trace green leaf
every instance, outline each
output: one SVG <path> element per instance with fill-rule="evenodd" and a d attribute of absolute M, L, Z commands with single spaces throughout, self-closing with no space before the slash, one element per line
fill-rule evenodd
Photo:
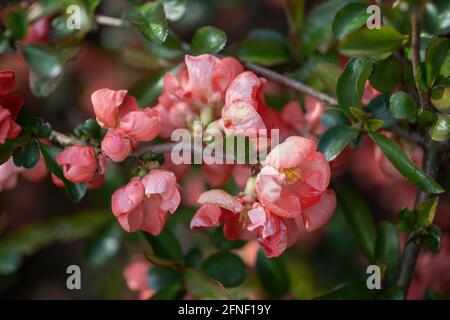
<path fill-rule="evenodd" d="M 384 221 L 379 224 L 376 242 L 375 250 L 377 263 L 380 264 L 386 268 L 386 272 L 385 277 L 387 281 L 390 285 L 394 285 L 396 279 L 397 273 L 397 269 L 400 257 L 400 245 L 396 228 L 391 222 Z"/>
<path fill-rule="evenodd" d="M 395 119 L 394 119 L 389 111 L 389 98 L 387 94 L 381 95 L 376 97 L 370 101 L 366 109 L 372 116 L 372 119 L 379 119 L 383 121 L 383 125 L 382 128 L 386 128 L 390 127 L 395 123 Z"/>
<path fill-rule="evenodd" d="M 432 103 L 437 110 L 443 113 L 450 114 L 450 86 L 446 87 L 433 89 L 431 93 L 431 99 Z"/>
<path fill-rule="evenodd" d="M 370 300 L 375 298 L 378 293 L 377 290 L 369 290 L 365 283 L 355 282 L 356 283 L 351 283 L 340 286 L 334 290 L 330 292 L 314 299 L 319 300 L 356 300 L 354 299 L 361 300 Z"/>
<path fill-rule="evenodd" d="M 194 34 L 192 41 L 190 50 L 193 55 L 208 54 L 213 54 L 217 53 L 223 49 L 227 41 L 227 37 L 225 33 L 221 30 L 211 26 L 206 26 L 198 29 Z"/>
<path fill-rule="evenodd" d="M 400 62 L 392 56 L 386 59 L 376 62 L 374 65 L 373 73 L 369 79 L 371 85 L 376 89 L 383 92 L 388 92 L 395 88 L 402 79 L 402 67 Z"/>
<path fill-rule="evenodd" d="M 148 284 L 151 289 L 155 291 L 159 291 L 164 289 L 177 283 L 181 283 L 182 275 L 177 271 L 173 269 L 169 268 L 161 268 L 153 265 L 149 272 L 148 277 Z"/>
<path fill-rule="evenodd" d="M 152 51 L 150 52 L 160 58 L 167 59 L 176 59 L 182 57 L 183 53 L 182 43 L 175 33 L 169 30 L 168 35 L 164 43 L 160 44 L 153 43 L 148 41 L 144 44 Z"/>
<path fill-rule="evenodd" d="M 345 115 L 340 109 L 336 108 L 329 108 L 327 109 L 326 109 L 322 116 L 320 120 L 323 125 L 328 129 L 339 126 L 345 126 L 349 124 L 348 119 Z"/>
<path fill-rule="evenodd" d="M 153 72 L 140 78 L 137 82 L 133 84 L 129 90 L 129 94 L 137 99 L 139 106 L 144 107 L 155 101 L 157 97 L 161 94 L 163 85 L 163 78 L 165 73 L 169 71 L 165 69 L 159 72 Z"/>
<path fill-rule="evenodd" d="M 367 59 L 360 57 L 354 57 L 348 61 L 337 83 L 337 95 L 339 107 L 349 116 L 349 108 L 352 107 L 362 108 L 363 106 L 361 99 L 363 95 L 365 84 L 369 77 L 372 71 L 372 64 Z"/>
<path fill-rule="evenodd" d="M 375 60 L 385 59 L 403 46 L 407 39 L 407 38 L 391 26 L 385 25 L 378 29 L 369 30 L 364 28 L 353 32 L 344 37 L 339 43 L 338 50 L 342 55 L 349 56 L 365 56 Z"/>
<path fill-rule="evenodd" d="M 439 114 L 436 118 L 432 125 L 430 129 L 430 135 L 433 140 L 441 142 L 446 141 L 450 138 L 450 115 L 447 115 Z"/>
<path fill-rule="evenodd" d="M 348 185 L 344 184 L 338 184 L 335 188 L 338 200 L 338 204 L 342 207 L 345 218 L 359 246 L 368 259 L 372 262 L 374 261 L 375 253 L 376 231 L 370 211 L 366 203 L 355 190 Z"/>
<path fill-rule="evenodd" d="M 24 56 L 26 60 L 30 66 L 36 73 L 38 75 L 45 78 L 56 78 L 62 73 L 63 69 L 63 65 L 58 56 L 53 50 L 45 46 L 37 45 L 28 45 L 23 47 Z"/>
<path fill-rule="evenodd" d="M 202 269 L 205 274 L 217 280 L 221 283 L 226 287 L 232 287 L 237 286 L 243 283 L 246 277 L 247 272 L 246 267 L 242 260 L 238 256 L 234 254 L 229 251 L 223 251 L 214 254 L 210 256 L 203 262 Z"/>
<path fill-rule="evenodd" d="M 28 81 L 32 92 L 34 96 L 39 97 L 46 97 L 50 95 L 57 87 L 61 81 L 63 73 L 56 77 L 52 77 L 50 78 L 40 75 L 36 72 L 34 70 L 30 70 L 29 77 Z"/>
<path fill-rule="evenodd" d="M 417 217 L 415 213 L 410 210 L 406 208 L 404 208 L 398 213 L 398 217 L 397 228 L 400 232 L 407 233 L 413 231 L 415 225 L 417 220 Z"/>
<path fill-rule="evenodd" d="M 183 255 L 182 251 L 181 246 L 177 239 L 170 228 L 166 227 L 158 236 L 154 236 L 150 234 L 145 232 L 143 233 L 145 237 L 150 244 L 153 250 L 154 254 L 159 257 L 171 260 L 179 261 L 183 261 Z"/>
<path fill-rule="evenodd" d="M 48 170 L 60 179 L 64 184 L 66 192 L 70 199 L 75 202 L 79 202 L 84 196 L 86 192 L 86 184 L 75 184 L 67 180 L 64 176 L 62 169 L 56 161 L 56 158 L 60 151 L 59 149 L 53 146 L 49 146 L 44 144 L 40 144 L 40 149 L 46 164 Z"/>
<path fill-rule="evenodd" d="M 129 22 L 143 35 L 146 40 L 159 44 L 163 43 L 167 36 L 168 32 L 168 28 L 163 6 L 158 2 L 148 2 L 140 6 L 131 8 L 127 12 L 127 17 Z"/>
<path fill-rule="evenodd" d="M 406 92 L 400 91 L 391 95 L 389 103 L 389 109 L 392 116 L 396 119 L 402 119 L 411 121 L 415 120 L 417 113 L 417 107 L 414 101 L 411 96 L 409 96 Z"/>
<path fill-rule="evenodd" d="M 332 24 L 336 14 L 344 5 L 353 1 L 351 0 L 331 0 L 319 4 L 313 8 L 306 18 L 301 34 L 303 42 L 305 53 L 312 53 L 318 48 L 324 50 L 329 47 L 333 39 Z"/>
<path fill-rule="evenodd" d="M 350 3 L 339 10 L 336 15 L 332 26 L 333 32 L 338 39 L 342 38 L 346 35 L 358 29 L 362 26 L 366 24 L 368 19 L 371 15 L 367 13 L 367 5 L 362 3 Z"/>
<path fill-rule="evenodd" d="M 217 281 L 208 277 L 200 272 L 194 269 L 186 269 L 184 276 L 184 282 L 185 288 L 189 294 L 195 298 L 207 299 L 222 300 L 227 300 L 231 298 L 225 288 Z"/>
<path fill-rule="evenodd" d="M 157 292 L 152 296 L 150 300 L 172 300 L 176 299 L 183 289 L 181 283 L 175 283 Z"/>
<path fill-rule="evenodd" d="M 447 59 L 450 59 L 450 40 L 445 38 L 437 38 L 429 44 L 427 48 L 425 57 L 426 65 L 426 76 L 428 88 L 432 88 L 434 83 L 439 75 L 443 74 L 443 69 Z M 446 77 L 446 75 L 442 76 Z"/>
<path fill-rule="evenodd" d="M 327 89 L 330 93 L 336 94 L 336 91 L 337 81 L 340 76 L 342 72 L 340 68 L 336 65 L 332 63 L 326 62 L 321 62 L 316 65 L 315 69 L 315 73 L 319 79 Z"/>
<path fill-rule="evenodd" d="M 278 298 L 282 296 L 288 292 L 290 284 L 289 283 L 289 278 L 286 267 L 284 261 L 282 257 L 272 258 L 267 258 L 263 252 L 259 251 L 258 253 L 256 267 L 259 277 L 264 288 L 269 293 L 271 298 Z"/>
<path fill-rule="evenodd" d="M 176 262 L 163 258 L 157 256 L 146 252 L 145 254 L 144 252 L 145 257 L 152 265 L 157 266 L 163 268 L 174 268 L 174 269 L 180 266 L 181 265 Z"/>
<path fill-rule="evenodd" d="M 410 182 L 422 190 L 429 193 L 440 193 L 445 192 L 443 188 L 429 176 L 424 173 L 423 171 L 416 167 L 414 163 L 410 160 L 403 150 L 392 140 L 376 132 L 370 132 L 369 135 L 380 148 L 384 154 L 397 170 Z"/>
<path fill-rule="evenodd" d="M 439 196 L 434 198 L 426 201 L 420 204 L 416 207 L 415 211 L 417 215 L 417 223 L 421 226 L 426 228 L 432 224 L 435 216 L 439 200 Z"/>
<path fill-rule="evenodd" d="M 185 15 L 186 11 L 187 4 L 187 0 L 160 0 L 164 7 L 164 11 L 166 16 L 168 20 L 175 21 L 179 20 Z"/>
<path fill-rule="evenodd" d="M 29 24 L 26 11 L 22 9 L 17 9 L 13 11 L 5 18 L 4 23 L 6 27 L 10 32 L 11 38 L 15 40 L 19 40 L 26 37 Z"/>
<path fill-rule="evenodd" d="M 277 42 L 259 39 L 249 39 L 241 42 L 237 44 L 237 46 L 232 49 L 232 52 L 240 59 L 248 62 L 252 62 L 266 66 L 273 66 L 285 63 L 289 61 L 290 57 L 290 53 L 287 47 Z"/>
<path fill-rule="evenodd" d="M 231 249 L 235 249 L 243 247 L 246 243 L 244 240 L 237 240 L 231 241 L 225 238 L 223 232 L 223 227 L 219 227 L 212 230 L 211 231 L 210 237 L 209 237 L 212 244 L 219 249 L 229 250 Z"/>
<path fill-rule="evenodd" d="M 349 126 L 337 126 L 329 129 L 320 137 L 318 144 L 318 150 L 323 153 L 327 161 L 331 161 L 337 157 L 347 145 L 356 139 L 359 135 L 359 130 Z"/>
<path fill-rule="evenodd" d="M 85 249 L 85 255 L 88 262 L 91 266 L 100 266 L 106 263 L 119 252 L 120 247 L 123 233 L 116 221 L 112 221 L 114 222 L 106 224 L 92 235 L 87 241 Z"/>
<path fill-rule="evenodd" d="M 17 167 L 32 168 L 37 164 L 40 158 L 40 153 L 38 145 L 34 139 L 31 139 L 25 146 L 16 148 L 13 153 L 13 157 L 14 163 Z"/>

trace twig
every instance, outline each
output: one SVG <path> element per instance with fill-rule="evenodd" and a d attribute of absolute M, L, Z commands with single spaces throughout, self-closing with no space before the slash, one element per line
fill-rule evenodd
<path fill-rule="evenodd" d="M 113 27 L 123 27 L 125 24 L 123 20 L 118 18 L 101 15 L 96 15 L 95 18 L 96 23 L 100 25 L 108 26 Z"/>
<path fill-rule="evenodd" d="M 404 248 L 397 280 L 397 285 L 406 295 L 414 272 L 417 258 L 420 252 L 420 247 L 410 240 L 414 237 L 414 233 L 410 233 L 406 236 L 408 241 Z M 418 70 L 420 63 L 420 59 L 419 55 L 420 51 L 420 20 L 419 16 L 420 12 L 415 8 L 412 14 L 412 53 L 413 73 L 422 108 L 429 109 L 430 105 L 429 93 L 421 90 L 418 79 Z M 436 178 L 439 170 L 439 165 L 442 153 L 442 149 L 441 145 L 433 142 L 433 141 L 426 137 L 425 139 L 427 142 L 424 152 L 424 158 L 423 171 L 433 178 Z M 416 197 L 415 205 L 417 205 L 432 197 L 429 193 L 419 190 Z"/>

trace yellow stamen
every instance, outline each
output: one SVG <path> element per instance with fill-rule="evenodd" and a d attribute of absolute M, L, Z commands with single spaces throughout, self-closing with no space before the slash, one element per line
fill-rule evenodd
<path fill-rule="evenodd" d="M 240 223 L 242 228 L 245 230 L 250 222 L 250 220 L 247 213 L 249 209 L 245 208 L 239 213 L 239 219 L 238 219 Z"/>
<path fill-rule="evenodd" d="M 286 168 L 282 170 L 286 177 L 286 180 L 285 180 L 287 184 L 293 184 L 297 182 L 300 179 L 301 173 L 300 169 L 296 168 Z"/>

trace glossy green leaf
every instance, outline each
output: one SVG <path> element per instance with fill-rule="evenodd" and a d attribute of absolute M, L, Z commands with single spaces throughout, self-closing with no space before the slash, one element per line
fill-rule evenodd
<path fill-rule="evenodd" d="M 397 170 L 410 182 L 422 190 L 429 193 L 440 193 L 445 192 L 443 188 L 429 176 L 424 173 L 421 169 L 417 168 L 401 148 L 392 140 L 376 132 L 372 132 L 368 134 L 380 148 L 384 154 Z"/>
<path fill-rule="evenodd" d="M 395 88 L 402 79 L 402 67 L 400 62 L 392 56 L 384 60 L 379 61 L 374 64 L 373 74 L 369 77 L 370 84 L 376 89 L 383 92 L 388 92 Z"/>
<path fill-rule="evenodd" d="M 181 283 L 175 283 L 157 292 L 152 296 L 150 300 L 172 300 L 176 299 L 183 289 Z"/>
<path fill-rule="evenodd" d="M 86 184 L 75 184 L 67 180 L 64 176 L 62 169 L 56 161 L 56 156 L 62 151 L 57 148 L 53 146 L 49 146 L 44 144 L 40 144 L 40 149 L 46 164 L 48 170 L 56 176 L 63 181 L 65 188 L 67 194 L 71 200 L 75 202 L 79 202 L 84 196 L 86 192 Z"/>
<path fill-rule="evenodd" d="M 370 113 L 373 119 L 378 119 L 383 121 L 383 124 L 382 128 L 386 128 L 390 127 L 395 123 L 395 119 L 392 116 L 389 110 L 389 99 L 388 95 L 379 95 L 370 101 L 366 109 L 366 111 Z"/>
<path fill-rule="evenodd" d="M 327 161 L 331 161 L 337 157 L 342 151 L 345 147 L 357 138 L 359 134 L 358 130 L 352 127 L 348 126 L 338 126 L 328 129 L 320 138 L 318 144 L 318 148 L 321 153 L 323 153 Z"/>
<path fill-rule="evenodd" d="M 225 288 L 217 281 L 213 279 L 208 277 L 200 272 L 194 269 L 186 269 L 184 276 L 184 282 L 185 288 L 188 293 L 195 298 L 206 299 L 223 300 L 227 300 L 231 298 Z"/>
<path fill-rule="evenodd" d="M 161 94 L 163 85 L 163 80 L 164 74 L 168 71 L 170 71 L 165 69 L 159 72 L 153 72 L 140 78 L 137 82 L 133 84 L 129 90 L 129 94 L 137 99 L 139 106 L 144 107 L 155 101 L 157 97 Z"/>
<path fill-rule="evenodd" d="M 427 48 L 426 53 L 425 59 L 426 63 L 426 75 L 428 88 L 432 88 L 434 83 L 439 75 L 443 74 L 444 63 L 446 63 L 446 59 L 450 59 L 450 40 L 445 38 L 438 38 L 433 41 L 430 44 Z"/>
<path fill-rule="evenodd" d="M 353 32 L 344 37 L 339 43 L 338 50 L 342 55 L 349 56 L 365 56 L 375 60 L 385 59 L 403 46 L 407 39 L 407 38 L 391 26 L 385 25 L 378 29 L 369 30 L 364 28 Z"/>
<path fill-rule="evenodd" d="M 399 91 L 391 95 L 389 103 L 389 109 L 392 116 L 396 119 L 401 119 L 413 121 L 415 120 L 417 113 L 417 107 L 412 97 L 405 92 Z"/>
<path fill-rule="evenodd" d="M 450 86 L 446 87 L 433 89 L 431 93 L 431 99 L 432 103 L 437 110 L 443 113 L 450 114 Z"/>
<path fill-rule="evenodd" d="M 321 62 L 316 65 L 315 69 L 315 73 L 319 79 L 330 93 L 336 94 L 336 91 L 337 81 L 340 76 L 342 72 L 340 68 L 336 65 L 332 63 L 326 62 Z"/>
<path fill-rule="evenodd" d="M 289 283 L 289 278 L 286 267 L 284 261 L 282 257 L 272 258 L 267 258 L 263 252 L 259 250 L 258 254 L 256 266 L 257 271 L 262 284 L 265 289 L 269 294 L 271 298 L 278 298 L 282 296 L 288 292 L 290 284 Z"/>
<path fill-rule="evenodd" d="M 156 55 L 158 57 L 165 59 L 176 59 L 181 57 L 184 53 L 182 46 L 182 43 L 175 33 L 169 30 L 166 40 L 162 44 L 158 44 L 151 42 L 146 42 L 145 45 L 150 49 L 152 54 Z"/>
<path fill-rule="evenodd" d="M 344 70 L 338 80 L 337 85 L 337 95 L 339 107 L 349 116 L 349 107 L 361 108 L 363 106 L 361 99 L 363 95 L 365 84 L 369 77 L 372 71 L 372 64 L 365 58 L 359 57 L 351 58 L 346 65 Z"/>
<path fill-rule="evenodd" d="M 198 29 L 194 34 L 191 45 L 191 52 L 193 55 L 208 54 L 213 54 L 217 53 L 223 49 L 226 43 L 227 39 L 225 32 L 221 30 L 211 26 L 206 26 Z"/>
<path fill-rule="evenodd" d="M 288 62 L 290 58 L 290 54 L 288 48 L 275 41 L 270 41 L 258 39 L 249 39 L 241 42 L 235 47 L 231 51 L 240 59 L 248 62 L 252 62 L 266 66 L 273 66 L 281 64 Z"/>
<path fill-rule="evenodd" d="M 151 266 L 153 267 L 149 270 L 148 277 L 148 284 L 151 289 L 155 291 L 159 291 L 164 289 L 177 283 L 181 283 L 182 278 L 182 274 L 175 270 L 170 268 L 163 268 L 155 266 Z"/>
<path fill-rule="evenodd" d="M 154 236 L 148 233 L 143 233 L 145 237 L 151 246 L 155 255 L 166 259 L 178 261 L 183 261 L 183 255 L 181 246 L 171 229 L 166 227 L 158 236 Z"/>
<path fill-rule="evenodd" d="M 395 284 L 397 273 L 397 269 L 400 257 L 400 244 L 396 228 L 391 222 L 384 221 L 379 224 L 376 242 L 375 252 L 376 256 L 377 263 L 382 265 L 382 268 L 386 268 L 385 275 L 387 282 L 391 285 Z"/>
<path fill-rule="evenodd" d="M 358 192 L 348 185 L 344 184 L 340 184 L 335 187 L 336 194 L 337 192 L 338 203 L 342 208 L 347 222 L 359 246 L 368 259 L 372 262 L 374 261 L 375 253 L 376 231 L 370 211 L 364 199 L 362 199 Z"/>
<path fill-rule="evenodd" d="M 29 24 L 26 10 L 20 9 L 16 9 L 6 16 L 4 23 L 6 27 L 10 32 L 11 38 L 15 40 L 19 40 L 26 37 Z"/>
<path fill-rule="evenodd" d="M 214 254 L 210 256 L 203 262 L 202 269 L 205 274 L 217 280 L 221 283 L 226 287 L 233 287 L 242 284 L 246 277 L 246 267 L 242 260 L 238 256 L 234 254 L 229 251 L 223 251 Z"/>
<path fill-rule="evenodd" d="M 187 2 L 187 0 L 160 0 L 160 1 L 163 5 L 165 14 L 168 20 L 175 21 L 182 19 L 186 12 Z"/>
<path fill-rule="evenodd" d="M 16 148 L 13 153 L 13 157 L 14 163 L 17 167 L 32 168 L 36 165 L 40 158 L 40 151 L 38 145 L 34 139 L 31 139 L 26 145 Z"/>
<path fill-rule="evenodd" d="M 439 114 L 436 118 L 432 125 L 430 129 L 430 134 L 431 138 L 435 141 L 443 142 L 448 140 L 450 137 L 450 115 L 447 115 Z"/>
<path fill-rule="evenodd" d="M 332 26 L 334 35 L 339 39 L 352 32 L 358 29 L 367 23 L 367 21 L 370 16 L 367 12 L 367 5 L 360 3 L 351 3 L 345 6 L 338 11 L 333 22 Z"/>
<path fill-rule="evenodd" d="M 420 226 L 425 227 L 426 227 L 430 226 L 433 222 L 436 212 L 439 200 L 439 196 L 434 198 L 426 201 L 418 205 L 415 209 L 415 210 L 417 217 L 417 222 Z"/>
<path fill-rule="evenodd" d="M 63 69 L 63 65 L 60 59 L 56 53 L 51 49 L 45 46 L 37 45 L 28 45 L 23 47 L 23 51 L 25 59 L 33 70 L 40 76 L 46 78 L 56 78 L 61 74 Z"/>
<path fill-rule="evenodd" d="M 34 96 L 39 97 L 48 97 L 51 93 L 55 91 L 61 81 L 63 73 L 56 77 L 49 78 L 41 75 L 34 71 L 35 70 L 30 70 L 29 75 L 29 85 Z"/>
<path fill-rule="evenodd" d="M 138 7 L 133 7 L 127 11 L 127 17 L 129 22 L 143 35 L 146 40 L 159 44 L 164 42 L 167 36 L 168 32 L 168 28 L 163 6 L 158 2 L 148 2 Z"/>
<path fill-rule="evenodd" d="M 323 125 L 328 129 L 334 127 L 341 126 L 345 126 L 349 124 L 348 118 L 345 115 L 339 108 L 328 108 L 330 109 L 326 109 L 322 116 L 320 120 Z"/>

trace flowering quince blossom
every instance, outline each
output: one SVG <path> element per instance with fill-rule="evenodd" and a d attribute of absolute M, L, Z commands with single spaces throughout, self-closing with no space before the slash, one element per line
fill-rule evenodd
<path fill-rule="evenodd" d="M 161 129 L 161 124 L 160 115 L 157 109 L 147 108 L 139 109 L 136 99 L 128 95 L 126 90 L 120 90 L 116 91 L 108 89 L 101 89 L 94 92 L 91 97 L 92 102 L 98 123 L 103 127 L 109 129 L 101 144 L 101 149 L 103 153 L 116 162 L 124 161 L 133 151 L 139 142 L 150 141 L 154 139 L 159 133 Z"/>
<path fill-rule="evenodd" d="M 134 232 L 138 230 L 146 231 L 153 235 L 158 235 L 162 230 L 165 224 L 167 212 L 174 213 L 178 207 L 181 200 L 174 173 L 163 170 L 154 169 L 143 178 L 137 177 L 133 178 L 128 184 L 116 190 L 112 196 L 112 209 L 113 213 L 117 218 L 123 229 L 129 232 Z"/>
<path fill-rule="evenodd" d="M 15 122 L 16 119 L 23 105 L 23 101 L 22 97 L 11 92 L 16 87 L 15 76 L 13 71 L 7 70 L 0 72 L 0 144 L 4 144 L 7 139 L 12 139 L 18 136 L 21 130 L 20 126 Z"/>
<path fill-rule="evenodd" d="M 291 101 L 284 106 L 281 113 L 281 117 L 288 130 L 290 135 L 300 134 L 303 136 L 311 136 L 311 138 L 320 136 L 325 131 L 325 127 L 321 124 L 320 119 L 326 109 L 324 105 L 321 101 L 309 96 L 305 96 L 305 113 L 297 101 Z"/>
<path fill-rule="evenodd" d="M 40 155 L 40 158 L 37 164 L 32 168 L 28 169 L 16 167 L 14 164 L 12 157 L 0 166 L 0 192 L 3 191 L 10 190 L 16 187 L 18 180 L 18 175 L 20 174 L 30 181 L 35 182 L 40 182 L 46 177 L 48 173 L 46 165 L 42 155 Z"/>
<path fill-rule="evenodd" d="M 263 204 L 267 208 L 275 214 L 287 218 L 293 218 L 303 213 L 306 229 L 314 228 L 318 225 L 325 223 L 329 218 L 334 210 L 334 206 L 325 206 L 330 210 L 324 210 L 320 218 L 310 216 L 306 210 L 313 207 L 321 202 L 330 202 L 335 194 L 327 192 L 330 179 L 330 167 L 324 156 L 316 150 L 318 145 L 312 140 L 297 136 L 291 136 L 271 151 L 265 160 L 264 165 L 257 177 L 256 184 L 256 190 L 259 199 Z M 317 219 L 321 221 L 320 224 Z"/>
<path fill-rule="evenodd" d="M 191 229 L 212 228 L 224 223 L 224 235 L 229 240 L 233 240 L 247 238 L 252 235 L 257 237 L 259 243 L 268 257 L 274 257 L 280 255 L 295 242 L 302 227 L 309 231 L 313 231 L 323 226 L 330 218 L 336 207 L 336 198 L 334 192 L 328 189 L 330 174 L 330 169 L 328 164 L 321 153 L 317 152 L 315 142 L 306 138 L 293 136 L 289 138 L 270 152 L 265 161 L 265 165 L 256 178 L 256 188 L 257 200 L 249 200 L 246 196 L 234 197 L 221 190 L 213 190 L 203 193 L 198 200 L 201 205 L 191 221 Z"/>
<path fill-rule="evenodd" d="M 153 296 L 155 292 L 149 287 L 148 282 L 148 275 L 151 268 L 151 263 L 144 258 L 140 257 L 130 262 L 126 267 L 123 272 L 123 277 L 124 277 L 128 287 L 131 291 L 135 291 L 139 292 L 139 300 L 147 300 Z"/>
<path fill-rule="evenodd" d="M 92 147 L 80 145 L 74 145 L 67 148 L 63 151 L 56 157 L 56 161 L 62 166 L 64 176 L 68 180 L 75 183 L 87 183 L 93 180 L 95 175 L 97 171 L 98 163 L 94 148 Z"/>

